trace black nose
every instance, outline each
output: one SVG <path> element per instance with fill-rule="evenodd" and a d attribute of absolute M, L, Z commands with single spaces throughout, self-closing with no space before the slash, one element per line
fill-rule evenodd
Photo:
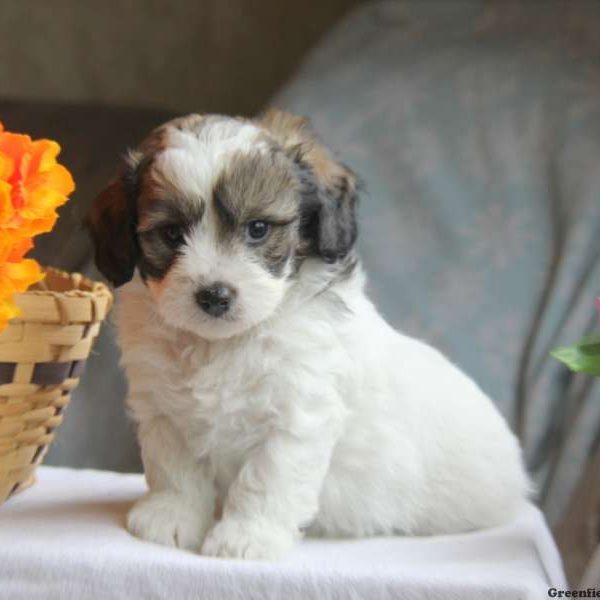
<path fill-rule="evenodd" d="M 231 288 L 220 284 L 217 284 L 212 286 L 200 289 L 196 294 L 196 301 L 203 311 L 214 317 L 219 317 L 226 313 L 232 305 L 235 293 Z"/>

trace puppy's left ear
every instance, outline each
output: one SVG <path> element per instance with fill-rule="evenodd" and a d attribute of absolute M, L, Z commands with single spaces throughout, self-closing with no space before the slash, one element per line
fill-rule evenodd
<path fill-rule="evenodd" d="M 302 181 L 303 213 L 303 235 L 309 243 L 311 252 L 321 257 L 325 262 L 334 263 L 346 257 L 354 246 L 357 235 L 356 212 L 358 196 L 358 181 L 354 173 L 344 165 L 334 159 L 330 152 L 318 142 L 309 129 L 306 120 L 278 110 L 271 110 L 262 117 L 260 123 L 284 149 L 298 167 Z"/>

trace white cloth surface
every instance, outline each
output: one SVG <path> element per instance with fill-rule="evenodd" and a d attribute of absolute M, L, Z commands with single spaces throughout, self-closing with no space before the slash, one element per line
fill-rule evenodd
<path fill-rule="evenodd" d="M 124 528 L 125 516 L 133 501 L 147 490 L 142 476 L 98 471 L 82 471 L 60 468 L 40 467 L 37 484 L 0 507 L 0 599 L 73 599 L 98 600 L 149 598 L 220 600 L 261 599 L 398 599 L 413 600 L 546 599 L 548 587 L 566 588 L 561 562 L 551 536 L 539 511 L 530 505 L 514 522 L 504 527 L 461 535 L 415 538 L 390 537 L 355 540 L 304 540 L 287 559 L 276 563 L 223 560 L 207 558 L 176 549 L 162 547 L 133 538 Z"/>

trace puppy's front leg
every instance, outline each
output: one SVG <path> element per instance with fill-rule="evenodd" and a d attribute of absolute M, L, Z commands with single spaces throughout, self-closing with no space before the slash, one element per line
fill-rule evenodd
<path fill-rule="evenodd" d="M 206 475 L 205 466 L 197 461 L 191 453 L 169 419 L 165 417 L 154 417 L 140 424 L 138 433 L 145 473 L 149 488 L 149 493 L 137 502 L 130 511 L 127 518 L 127 527 L 132 534 L 146 540 L 168 546 L 174 546 L 196 551 L 200 549 L 203 539 L 213 520 L 215 495 L 212 481 Z"/>
<path fill-rule="evenodd" d="M 219 557 L 258 559 L 277 559 L 285 555 L 299 538 L 302 526 L 308 524 L 317 513 L 320 490 L 329 465 L 332 449 L 338 434 L 338 428 L 331 423 L 321 425 L 304 423 L 303 428 L 308 430 L 299 435 L 297 430 L 275 431 L 250 455 L 229 489 L 224 506 L 223 517 L 208 534 L 202 547 L 202 554 Z"/>

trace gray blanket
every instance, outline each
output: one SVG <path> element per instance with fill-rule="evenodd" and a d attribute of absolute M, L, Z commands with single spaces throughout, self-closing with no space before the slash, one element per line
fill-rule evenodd
<path fill-rule="evenodd" d="M 552 523 L 561 515 L 600 433 L 600 384 L 586 377 L 575 377 L 548 355 L 553 346 L 574 342 L 595 326 L 594 299 L 600 292 L 600 3 L 592 2 L 501 3 L 428 1 L 375 3 L 359 8 L 325 39 L 275 103 L 311 117 L 315 129 L 365 181 L 360 246 L 370 275 L 372 293 L 386 316 L 401 329 L 436 344 L 482 384 L 523 440 L 527 464 L 537 484 L 538 499 Z"/>

